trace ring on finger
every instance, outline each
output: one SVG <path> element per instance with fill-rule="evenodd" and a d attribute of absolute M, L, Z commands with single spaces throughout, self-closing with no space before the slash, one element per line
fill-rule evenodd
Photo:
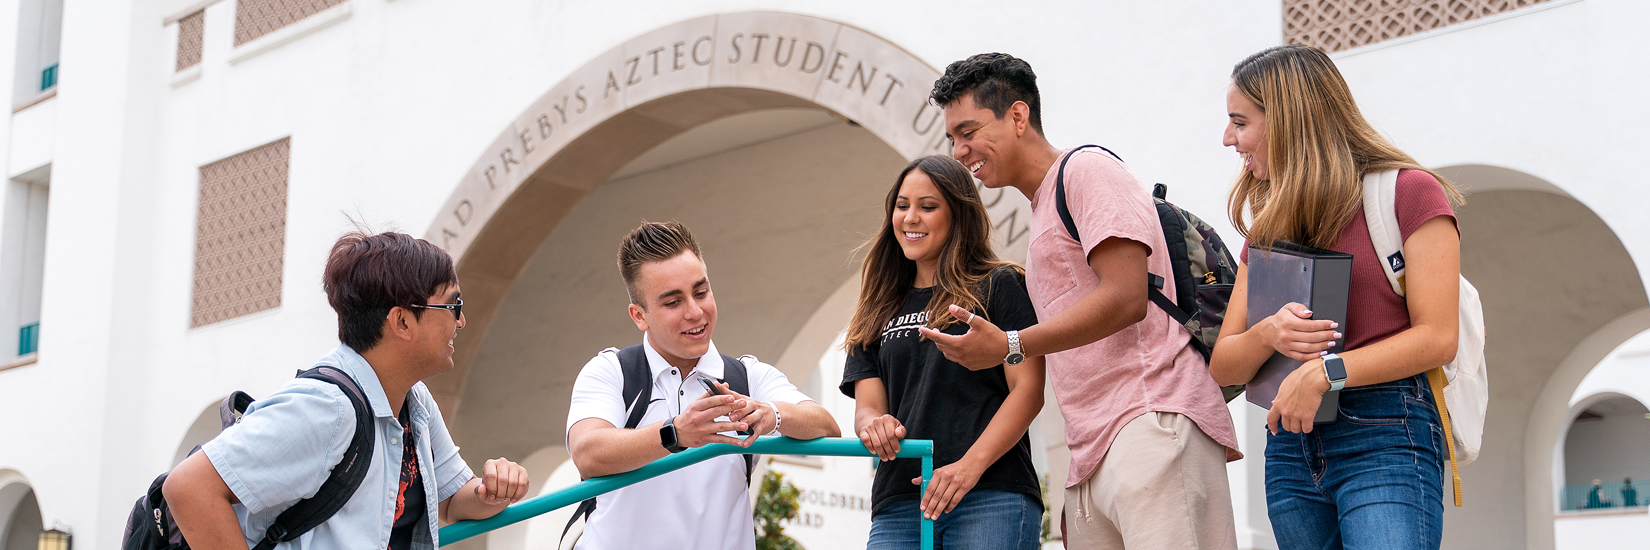
<path fill-rule="evenodd" d="M 970 312 L 969 314 L 970 316 L 966 322 L 965 320 L 965 324 L 971 324 L 975 317 L 974 313 Z"/>

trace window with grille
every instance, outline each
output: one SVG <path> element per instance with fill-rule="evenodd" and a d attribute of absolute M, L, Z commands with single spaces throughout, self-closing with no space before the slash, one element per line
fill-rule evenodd
<path fill-rule="evenodd" d="M 201 60 L 203 45 L 204 23 L 204 9 L 184 17 L 178 21 L 178 44 L 176 64 L 176 70 L 181 71 L 198 64 Z"/>
<path fill-rule="evenodd" d="M 1431 30 L 1546 2 L 1551 0 L 1283 0 L 1285 42 L 1311 45 L 1332 52 L 1354 48 Z"/>
<path fill-rule="evenodd" d="M 322 11 L 343 3 L 348 0 L 238 0 L 236 4 L 236 15 L 234 45 L 239 46 Z"/>
<path fill-rule="evenodd" d="M 278 307 L 281 303 L 290 137 L 279 140 L 201 167 L 191 327 L 199 327 Z"/>

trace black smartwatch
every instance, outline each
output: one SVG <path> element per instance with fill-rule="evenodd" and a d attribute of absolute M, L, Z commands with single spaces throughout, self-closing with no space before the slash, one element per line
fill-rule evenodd
<path fill-rule="evenodd" d="M 673 424 L 674 416 L 664 422 L 659 431 L 662 445 L 665 449 L 671 453 L 678 453 L 687 449 L 680 444 L 676 428 Z"/>

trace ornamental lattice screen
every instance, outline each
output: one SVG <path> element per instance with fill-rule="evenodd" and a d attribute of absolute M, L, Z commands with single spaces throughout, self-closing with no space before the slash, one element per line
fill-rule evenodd
<path fill-rule="evenodd" d="M 1285 42 L 1311 45 L 1332 52 L 1359 47 L 1546 2 L 1551 0 L 1284 0 L 1284 24 Z"/>
<path fill-rule="evenodd" d="M 281 304 L 290 138 L 279 140 L 201 167 L 191 329 L 277 307 Z"/>
<path fill-rule="evenodd" d="M 204 9 L 182 18 L 178 22 L 179 39 L 176 66 L 175 70 L 180 71 L 198 64 L 201 60 L 203 45 L 204 21 Z"/>
<path fill-rule="evenodd" d="M 345 2 L 347 0 L 238 0 L 236 4 L 236 15 L 234 45 L 238 46 L 322 11 Z"/>

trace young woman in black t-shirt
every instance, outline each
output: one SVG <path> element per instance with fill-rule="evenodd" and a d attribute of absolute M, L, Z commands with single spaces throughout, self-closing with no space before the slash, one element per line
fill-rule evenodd
<path fill-rule="evenodd" d="M 865 447 L 883 458 L 873 485 L 873 519 L 869 549 L 916 547 L 922 515 L 936 520 L 936 548 L 1034 549 L 1040 546 L 1042 503 L 1026 430 L 1043 405 L 1044 363 L 1040 356 L 1019 364 L 972 371 L 946 359 L 931 341 L 920 337 L 917 329 L 924 326 L 952 334 L 963 334 L 968 327 L 946 311 L 954 303 L 1006 330 L 1020 330 L 1037 323 L 1025 285 L 1023 268 L 998 258 L 989 243 L 990 223 L 969 171 L 954 159 L 931 155 L 908 164 L 888 194 L 882 230 L 867 245 L 860 298 L 847 335 L 848 356 L 841 391 L 856 400 L 855 430 Z M 919 459 L 893 459 L 901 440 L 905 438 L 934 440 L 934 474 L 926 495 L 919 495 L 921 471 Z"/>

